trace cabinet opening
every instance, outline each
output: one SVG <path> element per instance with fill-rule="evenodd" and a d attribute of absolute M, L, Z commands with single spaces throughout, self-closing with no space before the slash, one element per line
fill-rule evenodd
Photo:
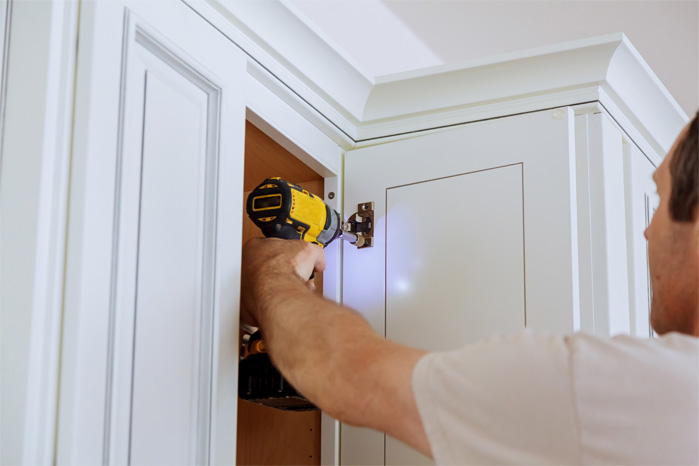
<path fill-rule="evenodd" d="M 237 465 L 320 465 L 320 449 L 321 415 L 319 411 L 297 412 L 279 410 L 238 399 L 237 437 Z M 324 178 L 306 165 L 257 127 L 247 120 L 245 139 L 244 202 L 250 192 L 266 178 L 276 176 L 301 186 L 308 191 L 323 198 L 324 194 Z M 247 216 L 243 206 L 243 244 L 249 239 L 264 236 Z M 323 273 L 316 273 L 315 278 L 317 292 L 323 294 Z"/>

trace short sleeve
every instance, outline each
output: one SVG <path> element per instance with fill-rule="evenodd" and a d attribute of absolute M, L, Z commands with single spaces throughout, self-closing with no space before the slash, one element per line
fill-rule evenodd
<path fill-rule="evenodd" d="M 579 464 L 581 459 L 570 360 L 570 353 L 564 337 L 535 336 L 525 332 L 517 335 L 493 337 L 452 352 L 430 353 L 419 361 L 413 373 L 413 387 L 418 408 L 437 464 Z"/>

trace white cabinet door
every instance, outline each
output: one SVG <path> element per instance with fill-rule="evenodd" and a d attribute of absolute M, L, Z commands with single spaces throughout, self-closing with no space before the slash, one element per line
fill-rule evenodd
<path fill-rule="evenodd" d="M 627 142 L 623 145 L 626 177 L 626 203 L 627 241 L 629 285 L 630 321 L 631 335 L 638 337 L 652 337 L 653 333 L 649 319 L 652 293 L 651 292 L 647 250 L 647 242 L 644 236 L 644 231 L 648 226 L 657 207 L 658 197 L 652 177 L 656 167 L 633 143 Z"/>
<path fill-rule="evenodd" d="M 580 329 L 578 283 L 574 132 L 572 110 L 565 108 L 469 124 L 426 135 L 352 151 L 345 156 L 345 214 L 351 214 L 360 202 L 375 201 L 375 247 L 360 250 L 344 245 L 343 303 L 360 311 L 377 331 L 394 341 L 429 350 L 449 350 L 495 333 L 515 332 L 527 327 L 543 333 L 566 333 Z M 423 464 L 429 460 L 384 434 L 342 425 L 341 436 L 341 464 Z"/>
<path fill-rule="evenodd" d="M 244 58 L 233 44 L 181 2 L 86 2 L 82 5 L 74 156 L 71 194 L 58 455 L 59 463 L 176 464 L 234 463 L 237 396 L 237 339 L 243 175 L 244 89 Z"/>

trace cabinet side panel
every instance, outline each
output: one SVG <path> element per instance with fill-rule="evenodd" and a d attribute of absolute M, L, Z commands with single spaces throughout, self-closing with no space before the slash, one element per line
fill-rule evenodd
<path fill-rule="evenodd" d="M 643 235 L 650 222 L 657 205 L 658 200 L 653 181 L 652 175 L 656 168 L 633 143 L 625 142 L 623 147 L 626 176 L 625 182 L 626 192 L 627 249 L 628 260 L 630 320 L 631 334 L 637 337 L 651 337 L 653 333 L 649 320 L 651 297 L 650 279 L 648 265 L 647 242 Z"/>
<path fill-rule="evenodd" d="M 629 312 L 626 240 L 626 224 L 622 136 L 605 114 L 599 113 L 590 116 L 588 120 L 590 204 L 591 234 L 591 248 L 594 296 L 594 333 L 601 336 L 609 336 L 620 333 L 629 333 Z"/>
<path fill-rule="evenodd" d="M 580 297 L 580 330 L 590 333 L 594 333 L 594 305 L 591 233 L 590 202 L 589 149 L 588 133 L 589 115 L 575 115 L 575 146 L 576 168 L 577 210 L 578 243 Z"/>

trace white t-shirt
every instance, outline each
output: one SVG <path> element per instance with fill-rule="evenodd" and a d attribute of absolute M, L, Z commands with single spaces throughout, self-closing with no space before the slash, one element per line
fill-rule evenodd
<path fill-rule="evenodd" d="M 437 464 L 699 464 L 699 338 L 673 333 L 650 340 L 621 336 L 605 339 L 581 333 L 570 336 L 536 336 L 525 332 L 517 335 L 494 337 L 452 352 L 428 354 L 419 361 L 413 373 L 413 386 L 418 407 Z"/>

